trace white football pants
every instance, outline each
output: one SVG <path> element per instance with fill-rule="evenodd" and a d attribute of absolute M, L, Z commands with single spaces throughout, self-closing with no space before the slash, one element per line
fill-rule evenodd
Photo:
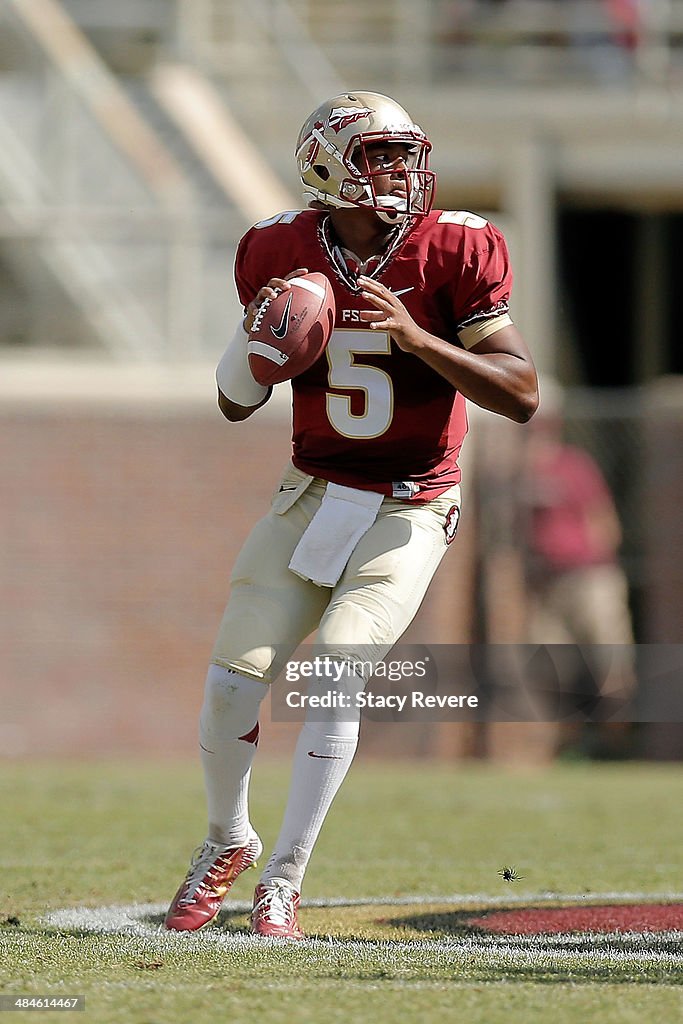
<path fill-rule="evenodd" d="M 306 476 L 290 464 L 274 496 L 269 513 L 255 525 L 238 556 L 231 577 L 231 591 L 212 654 L 213 663 L 270 684 L 302 641 L 317 629 L 316 642 L 322 653 L 354 661 L 354 652 L 362 647 L 362 660 L 379 661 L 397 641 L 413 619 L 447 547 L 447 530 L 454 505 L 460 508 L 460 489 L 457 485 L 427 503 L 415 505 L 385 497 L 374 524 L 360 540 L 335 588 L 320 587 L 302 579 L 287 568 L 293 552 L 321 502 L 326 484 L 316 478 L 305 487 Z"/>

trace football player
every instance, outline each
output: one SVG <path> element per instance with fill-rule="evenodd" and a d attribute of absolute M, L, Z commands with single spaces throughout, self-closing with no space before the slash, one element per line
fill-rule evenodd
<path fill-rule="evenodd" d="M 200 744 L 207 792 L 209 831 L 167 913 L 166 928 L 192 931 L 212 921 L 237 875 L 254 863 L 263 848 L 248 816 L 247 789 L 259 731 L 259 707 L 271 683 L 296 647 L 315 629 L 318 647 L 337 666 L 348 707 L 308 714 L 296 747 L 290 791 L 281 831 L 255 891 L 252 926 L 257 935 L 301 938 L 297 910 L 304 872 L 326 814 L 355 754 L 360 721 L 353 700 L 366 683 L 368 661 L 380 661 L 409 625 L 456 530 L 460 507 L 458 455 L 467 429 L 466 399 L 520 423 L 529 420 L 537 406 L 537 378 L 527 346 L 509 316 L 511 273 L 505 240 L 493 225 L 471 213 L 432 210 L 436 175 L 429 169 L 430 141 L 400 105 L 383 95 L 363 92 L 340 95 L 321 105 L 307 120 L 297 140 L 296 156 L 308 209 L 279 215 L 255 225 L 240 241 L 235 268 L 237 291 L 247 312 L 218 367 L 219 407 L 229 421 L 245 420 L 268 400 L 271 391 L 253 380 L 247 362 L 247 336 L 261 303 L 287 289 L 293 276 L 322 271 L 332 283 L 336 302 L 336 323 L 325 354 L 293 381 L 293 455 L 266 514 L 249 535 L 233 568 L 230 595 L 211 658 L 200 721 Z"/>

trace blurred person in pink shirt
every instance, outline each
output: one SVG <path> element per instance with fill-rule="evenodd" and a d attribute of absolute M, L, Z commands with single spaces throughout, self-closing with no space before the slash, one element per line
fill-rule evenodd
<path fill-rule="evenodd" d="M 565 442 L 560 412 L 550 411 L 538 416 L 529 434 L 523 485 L 525 520 L 526 576 L 528 599 L 527 638 L 533 644 L 577 645 L 580 652 L 577 662 L 588 667 L 587 678 L 577 689 L 619 701 L 627 699 L 634 689 L 633 636 L 627 578 L 619 559 L 622 531 L 613 497 L 598 464 L 585 450 Z M 582 737 L 608 755 L 624 747 L 624 727 L 586 731 Z M 562 728 L 559 749 L 577 744 L 577 728 Z"/>

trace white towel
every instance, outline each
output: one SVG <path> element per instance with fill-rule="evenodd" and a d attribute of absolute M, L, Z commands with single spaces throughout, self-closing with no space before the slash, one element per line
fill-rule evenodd
<path fill-rule="evenodd" d="M 289 569 L 303 578 L 321 586 L 334 587 L 341 576 L 352 553 L 362 536 L 368 531 L 375 521 L 384 496 L 378 493 L 328 483 L 321 505 L 303 534 L 290 560 Z"/>

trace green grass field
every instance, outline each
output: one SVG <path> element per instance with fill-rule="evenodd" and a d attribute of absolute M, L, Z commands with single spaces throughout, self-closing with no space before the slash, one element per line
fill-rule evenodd
<path fill-rule="evenodd" d="M 345 902 L 380 899 L 383 903 L 305 908 L 300 918 L 311 940 L 301 945 L 263 942 L 248 937 L 246 904 L 258 873 L 242 875 L 231 895 L 236 901 L 213 928 L 194 936 L 159 933 L 160 907 L 170 899 L 205 828 L 201 776 L 196 763 L 5 763 L 1 783 L 3 895 L 0 910 L 0 994 L 86 995 L 86 1011 L 68 1019 L 156 1024 L 196 1021 L 312 1022 L 461 1020 L 478 1024 L 674 1022 L 683 1015 L 683 957 L 677 935 L 546 937 L 477 936 L 461 924 L 462 909 L 480 909 L 485 899 L 530 903 L 553 894 L 598 902 L 598 895 L 681 893 L 681 775 L 679 766 L 570 763 L 535 772 L 512 772 L 486 766 L 382 764 L 357 761 L 333 808 L 307 876 L 304 899 Z M 274 840 L 284 802 L 287 774 L 282 765 L 257 761 L 252 789 L 252 818 L 267 847 Z M 136 922 L 115 930 L 92 931 L 79 914 L 46 921 L 46 914 L 62 909 L 136 905 L 153 904 Z M 507 864 L 525 877 L 509 885 L 497 874 Z M 35 1011 L 17 1018 L 53 1020 L 56 1015 Z M 438 899 L 472 897 L 462 908 Z"/>

